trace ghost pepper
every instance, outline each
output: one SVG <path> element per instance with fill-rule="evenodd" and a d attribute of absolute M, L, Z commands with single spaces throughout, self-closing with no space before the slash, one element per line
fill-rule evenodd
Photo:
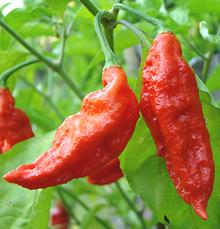
<path fill-rule="evenodd" d="M 3 153 L 7 151 L 12 148 L 15 144 L 22 141 L 34 136 L 29 119 L 25 113 L 21 110 L 17 108 L 15 108 L 15 101 L 9 89 L 5 88 L 0 88 L 0 153 Z"/>
<path fill-rule="evenodd" d="M 182 52 L 180 44 L 175 35 L 170 32 L 165 32 L 159 34 L 154 41 L 147 57 L 143 71 L 143 80 L 140 105 L 141 112 L 151 132 L 158 150 L 158 154 L 164 158 L 166 162 L 166 166 L 179 194 L 187 204 L 191 204 L 194 210 L 201 218 L 205 219 L 209 218 L 206 212 L 207 203 L 213 189 L 214 171 L 214 164 L 209 135 L 204 118 L 195 76 L 192 70 L 182 57 Z"/>

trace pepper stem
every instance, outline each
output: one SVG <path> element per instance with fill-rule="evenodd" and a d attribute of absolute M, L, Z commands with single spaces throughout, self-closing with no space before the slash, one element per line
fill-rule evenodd
<path fill-rule="evenodd" d="M 99 40 L 101 44 L 102 49 L 104 53 L 106 63 L 105 64 L 104 68 L 106 68 L 115 65 L 119 65 L 115 56 L 109 45 L 107 40 L 102 29 L 101 21 L 103 16 L 109 13 L 107 12 L 109 11 L 99 11 L 101 12 L 97 13 L 94 19 L 95 29 Z"/>
<path fill-rule="evenodd" d="M 163 23 L 159 20 L 155 18 L 148 15 L 142 13 L 127 6 L 120 3 L 118 3 L 113 6 L 113 10 L 116 9 L 120 9 L 128 12 L 138 17 L 143 19 L 152 24 L 155 26 L 159 27 L 159 30 L 160 32 L 165 31 L 164 28 L 164 27 Z"/>
<path fill-rule="evenodd" d="M 16 65 L 8 70 L 7 70 L 0 75 L 0 87 L 3 88 L 7 88 L 7 81 L 10 76 L 15 72 L 22 68 L 32 64 L 37 63 L 40 61 L 38 60 L 28 60 L 30 61 L 26 61 L 17 65 Z"/>
<path fill-rule="evenodd" d="M 126 27 L 130 30 L 141 40 L 142 44 L 148 48 L 150 47 L 150 43 L 149 42 L 146 38 L 143 32 L 142 32 L 134 25 L 125 20 L 120 20 L 115 22 L 117 23 L 115 24 L 120 24 Z"/>

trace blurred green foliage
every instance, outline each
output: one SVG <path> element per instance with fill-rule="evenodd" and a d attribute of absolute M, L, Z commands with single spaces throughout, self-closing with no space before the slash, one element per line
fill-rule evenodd
<path fill-rule="evenodd" d="M 199 219 L 177 194 L 165 168 L 163 160 L 155 157 L 155 148 L 149 132 L 142 119 L 139 120 L 135 133 L 121 157 L 121 164 L 126 177 L 120 181 L 121 186 L 142 214 L 148 228 L 153 228 L 159 220 L 172 229 L 218 229 L 220 225 L 219 194 L 220 187 L 219 178 L 220 160 L 218 156 L 220 149 L 219 141 L 220 115 L 218 104 L 220 103 L 220 0 L 206 0 L 202 1 L 194 0 L 125 0 L 124 4 L 162 20 L 177 36 L 180 40 L 182 45 L 184 58 L 190 63 L 198 75 L 204 82 L 199 81 L 200 95 L 206 120 L 209 128 L 216 166 L 216 174 L 214 191 L 209 203 L 208 212 L 210 216 L 209 220 L 205 222 Z M 101 79 L 102 69 L 104 65 L 104 57 L 93 26 L 93 15 L 77 0 L 24 0 L 23 8 L 16 8 L 5 14 L 9 6 L 14 2 L 0 6 L 0 16 L 34 48 L 48 58 L 58 60 L 61 48 L 61 35 L 64 27 L 68 32 L 64 55 L 64 68 L 69 77 L 76 82 L 83 94 L 102 88 Z M 17 145 L 10 151 L 0 157 L 0 171 L 1 175 L 21 164 L 33 161 L 36 157 L 50 146 L 54 132 L 50 132 L 58 127 L 62 120 L 52 107 L 47 98 L 53 103 L 64 117 L 79 111 L 81 101 L 62 79 L 59 75 L 40 62 L 22 69 L 12 75 L 8 83 L 16 99 L 16 106 L 22 108 L 30 117 L 36 137 Z M 89 211 L 84 210 L 80 204 L 68 196 L 64 196 L 70 208 L 77 216 L 82 224 L 77 226 L 75 220 L 71 219 L 72 228 L 104 228 L 94 217 L 98 215 L 114 228 L 142 228 L 138 219 L 122 197 L 115 184 L 103 187 L 91 186 L 83 178 L 69 183 L 63 186 L 88 205 Z M 6 184 L 1 178 L 0 183 L 0 228 L 23 229 L 43 229 L 47 228 L 51 202 L 58 198 L 56 189 L 29 191 L 11 184 Z M 132 33 L 122 26 L 117 26 L 114 31 L 115 52 L 121 64 L 128 74 L 129 82 L 139 98 L 140 82 L 138 64 L 141 56 L 138 38 Z M 0 74 L 25 60 L 33 59 L 32 55 L 4 30 L 0 27 Z M 120 11 L 118 18 L 129 20 L 145 33 L 150 42 L 158 32 L 155 28 L 143 21 L 125 12 Z M 110 9 L 114 5 L 114 0 L 93 0 L 99 9 Z M 141 196 L 145 204 L 138 198 L 136 194 Z M 31 83 L 35 88 L 29 86 L 27 82 Z"/>

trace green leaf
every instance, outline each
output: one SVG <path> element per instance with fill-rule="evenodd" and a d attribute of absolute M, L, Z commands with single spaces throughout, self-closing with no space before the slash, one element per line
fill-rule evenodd
<path fill-rule="evenodd" d="M 209 78 L 207 79 L 206 84 L 210 91 L 212 92 L 216 91 L 220 89 L 220 64 L 218 65 L 214 68 L 210 74 Z"/>
<path fill-rule="evenodd" d="M 18 9 L 18 8 L 13 10 L 3 19 L 16 30 L 21 29 L 21 28 L 25 23 L 30 21 L 31 19 L 32 21 L 32 18 L 28 11 L 24 9 Z"/>
<path fill-rule="evenodd" d="M 180 8 L 176 8 L 172 11 L 170 13 L 171 18 L 177 23 L 181 25 L 187 24 L 189 20 L 188 15 L 189 11 L 183 8 L 178 7 Z"/>
<path fill-rule="evenodd" d="M 0 57 L 1 55 L 0 62 L 0 74 L 7 69 L 10 69 L 8 68 L 12 67 L 17 64 L 22 62 L 23 61 L 24 61 L 28 54 L 29 53 L 23 52 L 16 52 L 18 51 L 12 52 L 4 51 L 0 51 Z"/>
<path fill-rule="evenodd" d="M 50 6 L 51 8 L 54 12 L 60 14 L 61 16 L 64 12 L 68 3 L 71 0 L 61 0 L 63 1 L 59 0 L 44 0 L 44 2 L 48 4 L 49 8 Z"/>
<path fill-rule="evenodd" d="M 220 108 L 213 96 L 212 94 L 207 87 L 200 78 L 196 75 L 196 79 L 200 94 L 200 99 L 202 102 L 202 106 L 204 102 L 205 103 L 206 103 L 213 106 L 217 108 Z"/>
<path fill-rule="evenodd" d="M 138 45 L 136 44 L 140 43 L 138 38 L 130 31 L 127 29 L 123 29 L 121 30 L 116 32 L 115 36 L 115 40 L 118 41 L 124 41 L 122 42 L 116 42 L 115 46 L 116 52 L 118 52 L 126 48 L 130 47 L 134 45 Z M 126 40 L 125 38 L 126 36 Z"/>
<path fill-rule="evenodd" d="M 186 3 L 188 8 L 192 12 L 210 13 L 214 14 L 213 13 L 219 14 L 220 12 L 220 1 L 218 0 L 204 0 L 201 2 L 197 0 L 192 0 L 184 1 L 186 0 L 181 0 L 181 1 L 183 4 Z"/>
<path fill-rule="evenodd" d="M 42 23 L 40 23 L 37 21 L 33 22 L 30 22 L 25 24 L 22 29 L 20 33 L 20 36 L 21 34 L 23 38 L 26 38 L 31 37 L 31 38 L 39 36 L 53 36 L 54 34 L 53 27 L 50 25 Z"/>
<path fill-rule="evenodd" d="M 134 186 L 136 191 L 143 199 L 153 211 L 160 221 L 166 224 L 170 223 L 171 225 L 177 221 L 178 222 L 183 216 L 185 221 L 185 213 L 188 209 L 188 207 L 182 203 L 181 198 L 177 194 L 174 187 L 166 170 L 165 164 L 163 158 L 158 158 L 155 154 L 149 158 L 135 171 L 134 176 L 129 176 L 129 181 L 132 186 Z"/>
<path fill-rule="evenodd" d="M 129 174 L 135 172 L 147 158 L 156 152 L 156 151 L 149 129 L 147 128 L 145 123 L 142 117 L 138 120 L 135 131 L 125 150 L 121 156 L 120 155 L 121 166 L 125 174 Z"/>
<path fill-rule="evenodd" d="M 32 123 L 36 124 L 37 126 L 48 131 L 50 131 L 56 128 L 56 124 L 55 122 L 51 122 L 48 120 L 50 120 L 47 114 L 46 114 L 40 110 L 28 108 L 25 109 L 27 110 L 25 110 Z"/>
<path fill-rule="evenodd" d="M 100 229 L 104 227 L 98 223 L 96 219 L 95 218 L 97 212 L 103 208 L 107 206 L 103 204 L 98 204 L 100 205 L 97 205 L 89 211 L 88 212 L 83 218 L 83 221 L 80 227 L 80 229 L 84 229 L 97 228 L 97 229 L 100 228 Z"/>
<path fill-rule="evenodd" d="M 47 228 L 48 222 L 49 212 L 53 191 L 52 187 L 47 189 L 31 191 L 27 189 L 21 187 L 14 184 L 10 184 L 5 181 L 1 178 L 0 183 L 0 191 L 1 195 L 0 202 L 1 207 L 0 210 L 0 228 L 21 229 L 43 229 Z M 38 136 L 23 142 L 16 145 L 9 151 L 1 155 L 0 156 L 0 173 L 1 177 L 7 172 L 11 170 L 24 163 L 29 163 L 34 161 L 37 156 L 49 148 L 51 144 L 54 133 L 55 132 L 51 132 L 47 134 L 39 137 Z"/>

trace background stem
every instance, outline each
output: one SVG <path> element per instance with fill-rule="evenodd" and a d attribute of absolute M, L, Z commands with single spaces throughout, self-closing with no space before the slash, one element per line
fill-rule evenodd
<path fill-rule="evenodd" d="M 33 84 L 28 81 L 22 77 L 21 76 L 21 80 L 27 85 L 33 89 L 34 91 L 45 99 L 52 109 L 56 114 L 58 118 L 62 121 L 64 120 L 64 116 L 61 114 L 59 110 L 56 106 L 52 101 L 49 96 L 48 96 L 42 92 Z"/>
<path fill-rule="evenodd" d="M 62 191 L 61 193 L 58 189 L 57 192 L 61 200 L 65 207 L 65 208 L 67 211 L 70 217 L 72 217 L 74 221 L 75 221 L 77 225 L 80 225 L 80 221 L 79 220 L 76 216 L 70 209 L 71 209 L 65 199 L 62 193 Z"/>
<path fill-rule="evenodd" d="M 68 195 L 69 196 L 82 206 L 85 210 L 89 211 L 89 207 L 82 201 L 76 196 L 71 192 L 70 192 L 65 189 L 61 187 L 57 187 L 58 190 Z M 96 216 L 95 217 L 95 218 L 104 228 L 111 229 L 111 228 L 104 220 L 103 221 L 100 217 Z"/>
<path fill-rule="evenodd" d="M 133 211 L 135 213 L 141 224 L 143 229 L 146 229 L 146 226 L 145 221 L 144 221 L 142 216 L 138 211 L 130 200 L 127 196 L 122 188 L 118 182 L 115 183 L 115 184 L 117 188 L 121 194 L 123 198 L 124 198 L 128 205 Z"/>
<path fill-rule="evenodd" d="M 28 66 L 32 64 L 37 63 L 40 61 L 38 60 L 28 60 L 30 61 L 26 61 L 14 66 L 11 68 L 3 72 L 0 77 L 0 87 L 7 87 L 7 81 L 10 76 L 17 71 L 24 67 Z"/>

